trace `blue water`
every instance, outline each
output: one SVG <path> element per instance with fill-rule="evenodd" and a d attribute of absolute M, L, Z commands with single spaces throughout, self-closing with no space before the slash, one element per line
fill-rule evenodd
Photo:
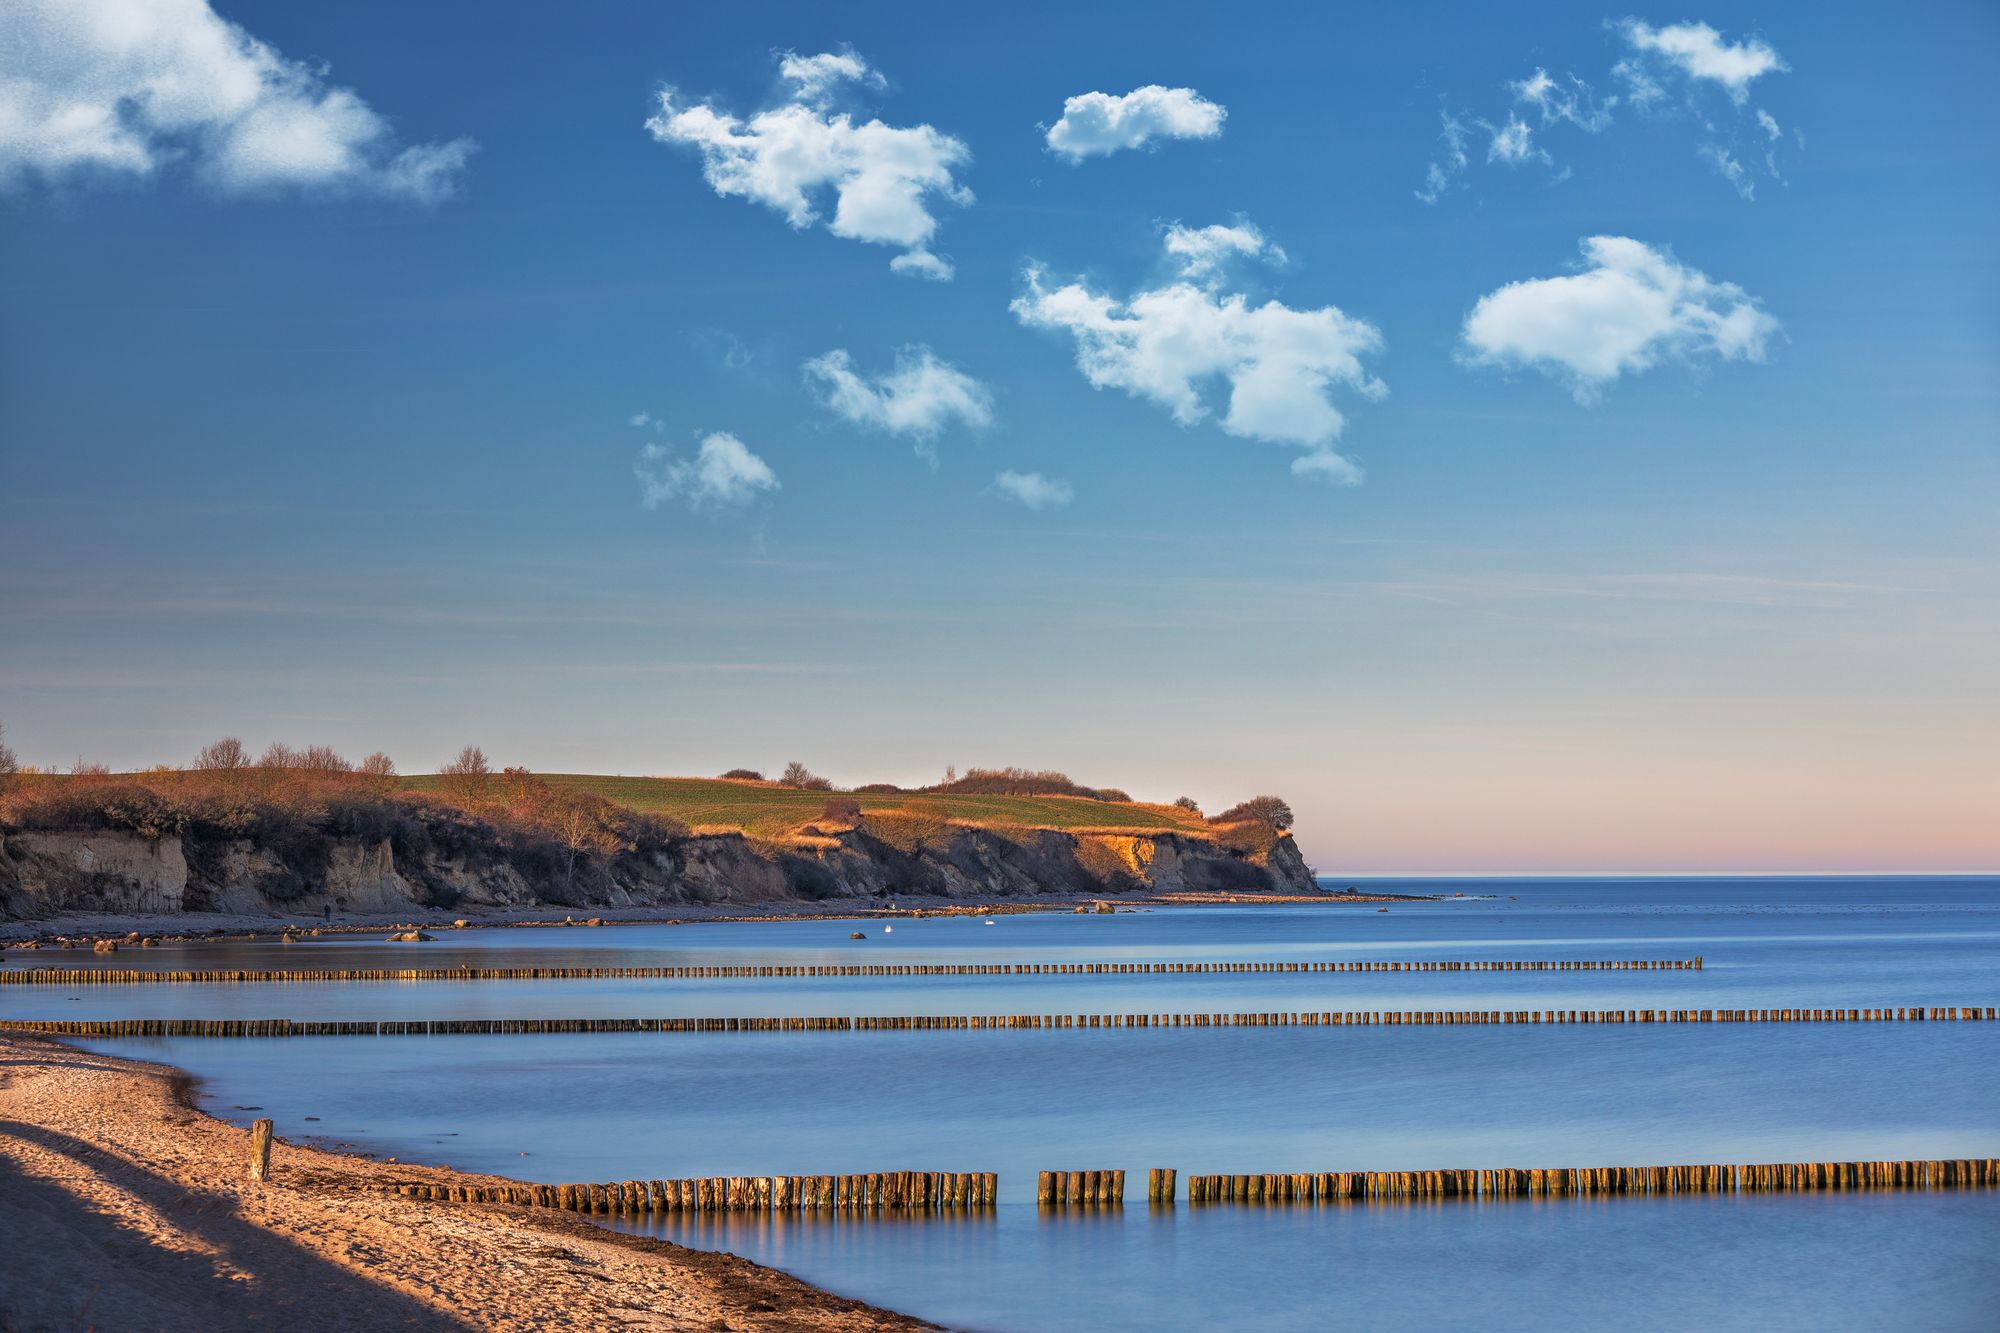
<path fill-rule="evenodd" d="M 285 1135 L 541 1181 L 915 1169 L 999 1171 L 1004 1204 L 991 1215 L 947 1220 L 674 1219 L 630 1225 L 691 1244 L 732 1249 L 842 1292 L 955 1325 L 985 1328 L 1409 1327 L 1467 1320 L 1503 1327 L 1618 1321 L 1643 1327 L 2000 1328 L 2000 1192 L 1179 1209 L 1042 1217 L 1030 1200 L 1037 1170 L 1123 1167 L 1136 1195 L 1148 1166 L 1219 1172 L 1735 1162 L 2000 1155 L 2000 1024 L 1915 1024 L 680 1035 L 103 1043 L 106 1049 L 178 1063 L 201 1077 L 211 1111 L 241 1121 L 267 1113 Z M 1489 896 L 1373 907 L 1220 909 L 910 921 L 850 942 L 848 922 L 468 931 L 420 947 L 351 939 L 192 946 L 113 956 L 139 966 L 408 965 L 450 962 L 635 964 L 804 962 L 1706 957 L 1702 973 L 1513 973 L 466 983 L 0 990 L 6 1016 L 219 1015 L 382 1017 L 837 1013 L 1163 1012 L 1167 1010 L 2000 1005 L 2000 880 L 1758 880 L 1405 883 Z"/>

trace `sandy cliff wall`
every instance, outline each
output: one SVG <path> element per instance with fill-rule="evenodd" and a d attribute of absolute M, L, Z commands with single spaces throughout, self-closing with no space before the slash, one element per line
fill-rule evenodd
<path fill-rule="evenodd" d="M 912 895 L 996 899 L 1036 895 L 1198 890 L 1310 892 L 1313 881 L 1291 838 L 1280 838 L 1262 855 L 1183 835 L 1138 836 L 948 827 L 921 841 L 894 843 L 863 826 L 794 844 L 759 843 L 734 834 L 684 837 L 649 855 L 632 854 L 530 879 L 496 846 L 400 858 L 389 841 L 336 840 L 308 859 L 243 840 L 152 839 L 119 832 L 25 832 L 0 836 L 0 917 L 28 918 L 79 912 L 148 913 L 210 911 L 240 914 L 400 913 L 418 908 L 637 907 L 700 903 L 750 903 Z"/>

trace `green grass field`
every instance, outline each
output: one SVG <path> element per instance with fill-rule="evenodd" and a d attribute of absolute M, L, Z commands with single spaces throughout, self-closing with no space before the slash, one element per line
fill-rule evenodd
<path fill-rule="evenodd" d="M 907 810 L 962 823 L 1061 829 L 1088 828 L 1142 833 L 1170 831 L 1207 835 L 1211 829 L 1201 818 L 1178 809 L 1059 796 L 931 795 L 915 794 L 849 795 L 714 779 L 626 777 L 544 773 L 536 776 L 558 788 L 583 790 L 638 811 L 669 815 L 692 826 L 735 827 L 754 837 L 777 838 L 815 820 L 833 796 L 856 800 L 865 814 Z M 436 786 L 433 774 L 405 778 L 406 785 L 421 790 Z"/>

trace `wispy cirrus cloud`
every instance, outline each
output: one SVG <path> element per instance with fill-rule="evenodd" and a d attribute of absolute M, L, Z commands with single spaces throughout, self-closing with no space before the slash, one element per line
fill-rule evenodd
<path fill-rule="evenodd" d="M 242 194 L 289 188 L 362 193 L 433 203 L 452 193 L 475 146 L 469 139 L 401 146 L 388 121 L 354 91 L 328 82 L 326 69 L 291 59 L 199 0 L 12 0 L 0 9 L 0 188 L 32 175 L 51 180 L 97 175 L 147 177 L 181 164 L 203 183 L 220 192 Z"/>
<path fill-rule="evenodd" d="M 1162 139 L 1208 139 L 1220 136 L 1227 114 L 1226 108 L 1202 97 L 1192 88 L 1147 85 L 1120 96 L 1094 91 L 1066 98 L 1063 116 L 1047 130 L 1045 141 L 1050 150 L 1074 163 L 1124 150 L 1147 148 Z"/>
<path fill-rule="evenodd" d="M 1359 468 L 1333 449 L 1346 421 L 1333 396 L 1339 389 L 1373 400 L 1387 394 L 1383 383 L 1365 370 L 1360 359 L 1383 345 L 1377 329 L 1331 305 L 1299 310 L 1272 299 L 1254 303 L 1244 291 L 1230 291 L 1210 262 L 1220 253 L 1264 253 L 1273 249 L 1250 224 L 1239 222 L 1226 243 L 1212 232 L 1169 231 L 1184 240 L 1182 253 L 1167 252 L 1178 276 L 1121 299 L 1096 291 L 1082 278 L 1052 285 L 1042 267 L 1030 266 L 1023 275 L 1027 289 L 1010 307 L 1024 326 L 1069 334 L 1075 345 L 1077 367 L 1094 388 L 1114 388 L 1164 408 L 1183 426 L 1196 425 L 1213 415 L 1218 387 L 1227 389 L 1220 425 L 1227 434 L 1293 446 L 1307 451 L 1291 465 L 1295 475 L 1352 484 L 1360 479 Z"/>
<path fill-rule="evenodd" d="M 847 49 L 805 57 L 787 52 L 780 57 L 780 77 L 788 92 L 780 103 L 743 119 L 708 102 L 688 102 L 672 87 L 658 93 L 658 109 L 645 126 L 658 143 L 694 149 L 701 157 L 705 179 L 719 196 L 743 198 L 776 210 L 796 230 L 817 224 L 829 195 L 834 209 L 825 226 L 834 235 L 901 250 L 889 266 L 897 272 L 940 282 L 955 275 L 951 262 L 930 249 L 940 222 L 933 210 L 937 205 L 969 206 L 975 197 L 955 176 L 972 158 L 966 143 L 927 124 L 896 128 L 874 118 L 858 124 L 850 113 L 831 109 L 837 93 L 848 87 L 881 89 L 886 83 L 858 54 Z"/>
<path fill-rule="evenodd" d="M 1606 25 L 1629 53 L 1610 66 L 1611 84 L 1620 91 L 1604 95 L 1573 73 L 1554 74 L 1539 65 L 1527 76 L 1502 83 L 1509 101 L 1501 113 L 1489 119 L 1442 110 L 1443 134 L 1416 195 L 1430 205 L 1463 183 L 1472 161 L 1466 147 L 1473 126 L 1487 135 L 1486 163 L 1515 168 L 1534 163 L 1552 169 L 1556 183 L 1568 177 L 1570 168 L 1559 162 L 1553 144 L 1561 134 L 1599 135 L 1612 128 L 1619 114 L 1658 116 L 1674 114 L 1678 95 L 1704 133 L 1695 153 L 1747 201 L 1755 198 L 1755 163 L 1761 155 L 1765 175 L 1783 181 L 1777 162 L 1778 122 L 1766 109 L 1747 106 L 1754 81 L 1790 68 L 1774 48 L 1758 37 L 1731 42 L 1706 23 L 1690 22 L 1657 27 L 1630 17 Z M 1763 134 L 1759 154 L 1750 153 L 1741 140 L 1752 127 Z M 1702 106 L 1703 93 L 1719 94 L 1723 105 Z"/>
<path fill-rule="evenodd" d="M 1626 100 L 1642 114 L 1666 114 L 1673 105 L 1675 92 L 1705 131 L 1695 153 L 1746 201 L 1755 200 L 1756 173 L 1752 164 L 1761 155 L 1765 175 L 1782 183 L 1776 147 L 1783 134 L 1775 117 L 1763 108 L 1748 106 L 1753 83 L 1769 74 L 1789 72 L 1790 66 L 1770 44 L 1755 35 L 1733 43 L 1705 22 L 1685 22 L 1656 27 L 1633 17 L 1610 25 L 1634 53 L 1612 68 L 1626 89 Z M 1712 113 L 1718 91 L 1731 107 L 1727 115 Z M 1752 151 L 1751 123 L 1763 135 L 1760 148 Z"/>
<path fill-rule="evenodd" d="M 1577 273 L 1510 283 L 1480 298 L 1462 325 L 1460 359 L 1469 365 L 1536 370 L 1566 385 L 1580 403 L 1592 403 L 1620 376 L 1642 372 L 1666 360 L 1762 361 L 1780 326 L 1756 301 L 1733 283 L 1715 281 L 1660 250 L 1627 237 L 1595 236 L 1581 243 L 1586 263 Z"/>

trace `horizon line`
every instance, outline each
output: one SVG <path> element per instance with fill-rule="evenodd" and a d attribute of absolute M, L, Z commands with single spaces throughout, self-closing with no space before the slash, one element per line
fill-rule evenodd
<path fill-rule="evenodd" d="M 1313 870 L 1314 880 L 1363 879 L 1488 879 L 1519 878 L 1548 879 L 1583 878 L 1638 879 L 1673 878 L 1867 878 L 1897 877 L 1918 878 L 2000 878 L 2000 869 L 1869 869 L 1765 869 L 1635 870 L 1600 869 L 1580 870 L 1487 869 L 1483 870 L 1391 870 L 1349 871 L 1339 875 Z"/>

